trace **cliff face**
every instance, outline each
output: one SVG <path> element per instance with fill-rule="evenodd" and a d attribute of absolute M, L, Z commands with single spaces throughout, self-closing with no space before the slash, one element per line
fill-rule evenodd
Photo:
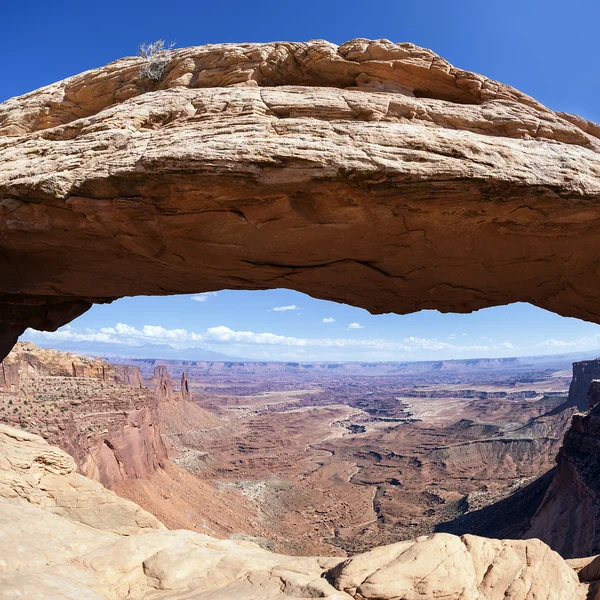
<path fill-rule="evenodd" d="M 541 504 L 532 520 L 531 527 L 524 536 L 540 538 L 566 558 L 587 556 L 600 553 L 600 460 L 600 405 L 596 403 L 586 415 L 578 414 L 573 416 L 571 427 L 565 436 L 563 444 L 557 456 L 556 474 Z M 593 385 L 590 391 L 590 396 L 595 399 L 598 394 L 598 385 Z"/>
<path fill-rule="evenodd" d="M 573 376 L 569 390 L 568 405 L 576 407 L 581 411 L 588 411 L 588 393 L 593 380 L 600 377 L 600 359 L 582 361 L 573 363 Z"/>
<path fill-rule="evenodd" d="M 178 455 L 172 442 L 182 435 L 193 436 L 195 431 L 219 426 L 218 419 L 192 402 L 186 377 L 182 378 L 182 392 L 175 393 L 167 368 L 157 370 L 157 393 L 143 387 L 139 367 L 112 365 L 104 361 L 53 350 L 40 348 L 28 343 L 20 343 L 0 365 L 0 385 L 0 422 L 19 427 L 24 436 L 33 431 L 72 455 L 79 472 L 113 490 L 156 514 L 169 528 L 201 529 L 223 537 L 233 533 L 263 535 L 263 531 L 256 510 L 249 501 L 233 490 L 221 490 L 189 473 L 168 459 L 163 433 L 175 460 Z"/>
<path fill-rule="evenodd" d="M 124 419 L 102 434 L 91 436 L 88 440 L 87 452 L 81 463 L 80 469 L 83 474 L 99 481 L 109 488 L 113 488 L 117 482 L 147 476 L 164 467 L 167 453 L 161 436 L 156 406 L 145 406 L 124 411 Z M 76 438 L 72 447 L 72 454 L 82 456 L 79 448 L 80 438 Z"/>
<path fill-rule="evenodd" d="M 166 531 L 152 515 L 74 472 L 74 463 L 64 452 L 47 444 L 41 437 L 0 425 L 0 566 L 0 588 L 4 597 L 166 600 L 190 597 L 200 600 L 229 600 L 233 598 L 285 599 L 322 598 L 330 600 L 376 600 L 384 598 L 409 598 L 483 600 L 549 598 L 553 600 L 582 600 L 592 598 L 599 568 L 591 559 L 578 565 L 580 576 L 563 559 L 538 540 L 489 540 L 474 536 L 432 535 L 383 547 L 349 558 L 295 557 L 269 552 L 248 541 L 222 540 L 191 531 Z"/>
<path fill-rule="evenodd" d="M 142 477 L 151 474 L 163 465 L 167 454 L 159 429 L 157 400 L 150 391 L 142 387 L 142 379 L 138 367 L 114 366 L 102 360 L 37 347 L 29 343 L 19 343 L 0 366 L 0 419 L 38 433 L 66 450 L 75 458 L 79 471 L 110 488 L 120 481 Z"/>
<path fill-rule="evenodd" d="M 21 375 L 28 377 L 62 377 L 89 378 L 139 387 L 143 386 L 141 373 L 138 367 L 126 365 L 112 365 L 102 359 L 90 357 L 38 347 L 28 342 L 21 342 L 16 344 L 11 354 L 0 363 L 0 391 L 18 391 Z"/>
<path fill-rule="evenodd" d="M 595 242 L 600 214 L 599 126 L 576 116 L 554 112 L 511 87 L 454 67 L 431 51 L 410 44 L 356 39 L 339 46 L 326 42 L 213 45 L 168 51 L 163 79 L 155 83 L 140 75 L 141 58 L 126 58 L 0 104 L 0 222 L 2 253 L 0 260 L 0 355 L 8 350 L 26 326 L 49 330 L 68 322 L 95 302 L 107 302 L 124 295 L 190 293 L 220 289 L 284 287 L 381 312 L 405 313 L 425 309 L 462 312 L 524 300 L 561 314 L 599 321 L 600 253 Z"/>

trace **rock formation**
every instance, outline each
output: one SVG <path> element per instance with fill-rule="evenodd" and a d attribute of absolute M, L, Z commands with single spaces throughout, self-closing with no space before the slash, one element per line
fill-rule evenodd
<path fill-rule="evenodd" d="M 579 561 L 572 567 L 539 540 L 506 541 L 438 534 L 378 548 L 351 558 L 293 557 L 271 553 L 248 541 L 217 540 L 189 530 L 166 531 L 158 521 L 132 503 L 118 497 L 98 484 L 74 473 L 75 465 L 68 455 L 36 436 L 0 425 L 0 534 L 4 543 L 0 546 L 0 598 L 28 597 L 67 600 L 135 599 L 144 600 L 192 598 L 203 600 L 313 598 L 379 600 L 386 598 L 465 600 L 584 600 L 594 589 L 588 582 L 600 578 L 597 560 Z"/>
<path fill-rule="evenodd" d="M 159 403 L 155 395 L 141 384 L 140 369 L 134 366 L 113 365 L 99 359 L 93 359 L 55 350 L 39 348 L 30 343 L 19 343 L 0 365 L 0 373 L 8 374 L 9 385 L 0 385 L 0 421 L 40 434 L 73 456 L 79 472 L 115 491 L 122 497 L 131 499 L 156 515 L 170 528 L 198 529 L 220 536 L 264 533 L 255 510 L 247 500 L 233 490 L 219 490 L 209 482 L 199 479 L 168 459 L 163 437 L 164 431 L 175 461 L 178 453 L 172 450 L 170 433 L 174 424 L 177 432 L 184 431 L 183 441 L 194 435 L 198 428 L 217 427 L 218 419 L 191 401 Z"/>
<path fill-rule="evenodd" d="M 140 388 L 143 387 L 143 379 L 139 367 L 124 365 L 113 365 L 111 367 L 115 374 L 116 381 L 131 386 Z"/>
<path fill-rule="evenodd" d="M 18 344 L 0 365 L 0 407 L 3 412 L 2 420 L 41 434 L 47 439 L 65 449 L 75 458 L 79 471 L 110 488 L 123 479 L 135 479 L 152 473 L 163 465 L 167 455 L 158 424 L 157 401 L 150 391 L 141 387 L 142 378 L 138 367 L 113 365 L 103 360 L 39 347 L 27 342 Z"/>
<path fill-rule="evenodd" d="M 596 404 L 587 414 L 577 414 L 573 416 L 571 427 L 565 436 L 563 444 L 558 454 L 556 472 L 551 484 L 533 518 L 530 529 L 526 532 L 525 537 L 541 539 L 566 558 L 583 557 L 600 552 L 600 464 L 598 460 L 600 453 L 600 405 Z"/>
<path fill-rule="evenodd" d="M 174 384 L 167 367 L 164 365 L 156 365 L 153 376 L 151 380 L 151 386 L 153 387 L 155 395 L 160 402 L 168 402 L 174 399 L 175 395 L 173 389 Z"/>
<path fill-rule="evenodd" d="M 52 376 L 82 378 L 91 378 L 139 387 L 143 384 L 139 367 L 126 365 L 112 365 L 105 360 L 46 348 L 41 348 L 29 342 L 18 342 L 12 352 L 1 362 L 0 375 L 0 391 L 18 391 L 21 374 L 36 377 Z"/>
<path fill-rule="evenodd" d="M 588 410 L 593 409 L 600 401 L 600 379 L 593 379 L 590 383 L 587 396 L 587 406 Z"/>
<path fill-rule="evenodd" d="M 39 436 L 0 424 L 0 499 L 20 499 L 48 512 L 102 531 L 108 531 L 123 535 L 146 530 L 164 529 L 157 519 L 131 502 L 120 499 L 97 482 L 76 473 L 76 466 L 72 457 L 56 447 L 51 446 Z M 18 526 L 23 527 L 27 525 L 20 516 Z"/>
<path fill-rule="evenodd" d="M 408 313 L 422 309 L 463 312 L 523 300 L 561 314 L 600 322 L 598 302 L 600 252 L 596 243 L 600 206 L 600 127 L 573 115 L 553 112 L 519 91 L 480 75 L 457 69 L 431 51 L 410 44 L 356 39 L 339 46 L 326 42 L 213 45 L 169 51 L 163 79 L 155 83 L 140 75 L 141 58 L 126 58 L 0 104 L 0 320 L 0 355 L 6 353 L 24 328 L 53 329 L 73 319 L 95 302 L 108 302 L 123 295 L 188 293 L 221 289 L 291 288 L 322 298 L 349 303 L 376 312 Z"/>
<path fill-rule="evenodd" d="M 180 395 L 182 400 L 187 401 L 192 401 L 193 399 L 190 388 L 186 373 L 182 372 L 180 388 Z"/>
<path fill-rule="evenodd" d="M 569 391 L 568 405 L 576 407 L 581 411 L 585 411 L 589 409 L 588 400 L 588 396 L 592 382 L 596 378 L 600 379 L 600 359 L 596 359 L 577 362 L 573 363 L 573 375 Z"/>

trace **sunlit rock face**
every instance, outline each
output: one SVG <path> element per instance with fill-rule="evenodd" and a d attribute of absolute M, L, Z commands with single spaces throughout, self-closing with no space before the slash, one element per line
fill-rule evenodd
<path fill-rule="evenodd" d="M 142 378 L 138 366 L 113 365 L 101 358 L 92 358 L 45 348 L 40 348 L 28 342 L 18 342 L 10 353 L 0 364 L 0 396 L 3 410 L 2 420 L 8 423 L 30 428 L 70 453 L 75 459 L 79 472 L 112 489 L 120 482 L 137 479 L 150 475 L 164 466 L 167 452 L 160 434 L 158 411 L 158 399 L 142 385 Z"/>
<path fill-rule="evenodd" d="M 600 250 L 597 241 L 600 190 L 599 127 L 576 116 L 553 112 L 514 88 L 454 67 L 429 50 L 405 43 L 356 39 L 339 46 L 326 42 L 213 45 L 168 51 L 165 74 L 159 83 L 140 76 L 140 58 L 126 58 L 0 104 L 0 355 L 5 354 L 26 326 L 51 330 L 73 319 L 92 304 L 131 294 L 166 294 L 228 289 L 288 288 L 380 312 L 406 313 L 428 308 L 461 312 L 522 300 L 562 314 L 600 321 L 598 302 Z"/>

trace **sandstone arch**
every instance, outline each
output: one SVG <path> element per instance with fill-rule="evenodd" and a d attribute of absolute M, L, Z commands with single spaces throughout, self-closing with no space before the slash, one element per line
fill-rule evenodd
<path fill-rule="evenodd" d="M 430 308 L 458 313 L 522 300 L 564 315 L 600 322 L 600 245 L 596 242 L 600 216 L 600 127 L 579 117 L 553 112 L 513 88 L 455 68 L 429 50 L 406 44 L 356 39 L 338 47 L 327 42 L 216 45 L 169 51 L 165 77 L 157 84 L 139 77 L 140 58 L 126 58 L 0 104 L 0 359 L 27 326 L 54 330 L 97 303 L 126 295 L 189 293 L 225 288 L 258 289 L 285 287 L 380 312 L 404 313 Z"/>

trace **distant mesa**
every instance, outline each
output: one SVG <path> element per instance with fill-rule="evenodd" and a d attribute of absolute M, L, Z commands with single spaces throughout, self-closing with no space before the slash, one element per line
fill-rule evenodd
<path fill-rule="evenodd" d="M 245 360 L 245 359 L 198 347 L 182 349 L 166 344 L 145 344 L 137 346 L 102 342 L 49 341 L 35 341 L 39 347 L 49 347 L 59 350 L 91 356 L 99 356 L 111 359 L 118 358 L 147 358 L 218 361 Z"/>

